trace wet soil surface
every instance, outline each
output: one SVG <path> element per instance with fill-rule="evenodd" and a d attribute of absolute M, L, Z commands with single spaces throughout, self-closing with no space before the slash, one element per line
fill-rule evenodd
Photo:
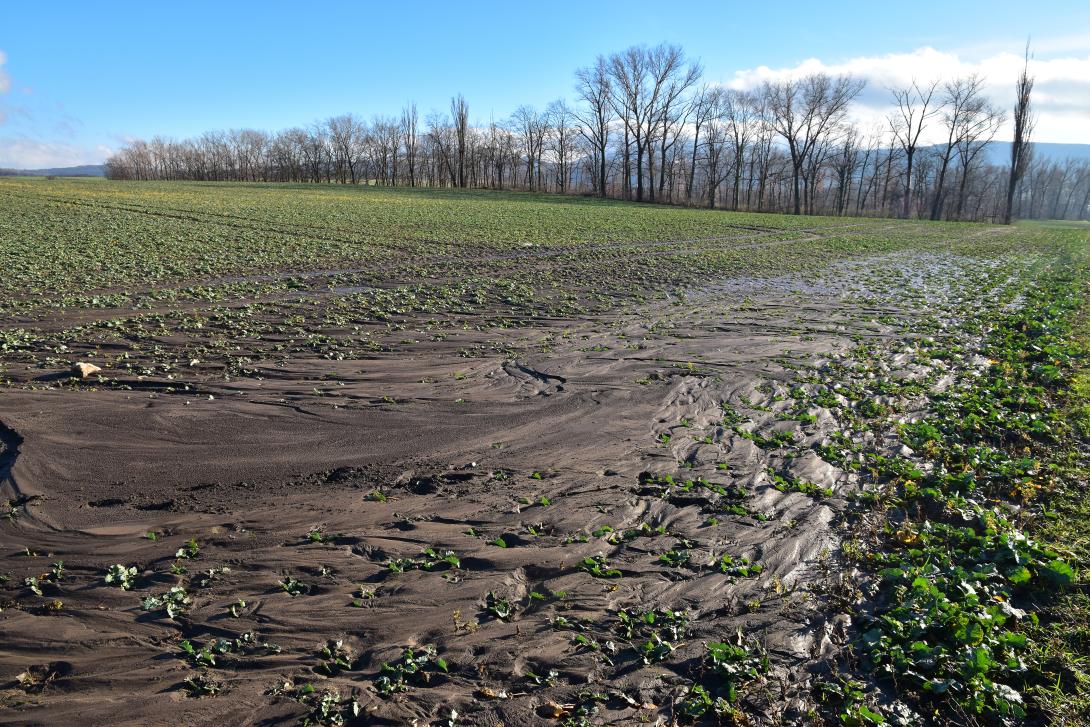
<path fill-rule="evenodd" d="M 120 368 L 121 342 L 76 335 L 87 316 L 77 308 L 56 311 L 41 321 L 44 330 L 68 332 L 70 353 L 112 364 L 99 380 L 73 382 L 46 347 L 13 361 L 0 408 L 0 472 L 7 515 L 1 522 L 0 702 L 7 724 L 269 724 L 339 713 L 366 724 L 447 724 L 454 709 L 463 725 L 559 724 L 593 708 L 595 724 L 671 723 L 710 642 L 751 643 L 769 658 L 770 669 L 743 698 L 754 723 L 795 723 L 809 710 L 810 681 L 843 640 L 845 624 L 823 605 L 838 544 L 836 523 L 856 482 L 816 454 L 837 424 L 821 405 L 793 412 L 786 388 L 801 370 L 820 380 L 825 365 L 862 341 L 893 343 L 907 334 L 885 318 L 911 316 L 911 304 L 867 293 L 861 272 L 897 268 L 930 279 L 943 277 L 947 258 L 896 253 L 840 265 L 808 276 L 720 278 L 667 297 L 495 325 L 506 310 L 402 314 L 365 326 L 334 323 L 369 345 L 339 358 L 297 347 L 277 350 L 275 336 L 236 332 L 229 345 L 247 346 L 245 365 L 221 365 L 213 352 L 198 353 L 187 332 L 155 329 L 152 349 L 176 367 Z M 822 495 L 779 488 L 770 471 L 818 485 Z M 363 288 L 307 298 L 310 316 Z M 108 568 L 123 565 L 128 587 L 106 582 Z M 417 669 L 403 670 L 405 649 L 424 655 Z M 747 422 L 732 427 L 724 416 L 745 410 Z M 794 442 L 789 458 L 768 443 Z"/>

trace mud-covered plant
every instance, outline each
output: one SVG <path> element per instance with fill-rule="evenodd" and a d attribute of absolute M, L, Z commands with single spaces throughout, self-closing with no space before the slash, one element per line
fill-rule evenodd
<path fill-rule="evenodd" d="M 630 611 L 622 608 L 618 613 L 618 622 L 616 629 L 623 638 L 632 639 L 658 632 L 665 634 L 671 641 L 677 641 L 685 638 L 689 629 L 689 620 L 685 612 L 677 610 L 667 609 L 640 611 Z"/>
<path fill-rule="evenodd" d="M 196 666 L 212 667 L 216 666 L 216 651 L 208 646 L 200 647 L 195 646 L 190 640 L 186 639 L 179 643 L 179 648 L 185 658 L 190 661 Z M 218 653 L 224 653 L 231 649 L 225 648 Z"/>
<path fill-rule="evenodd" d="M 320 662 L 314 669 L 319 673 L 331 677 L 337 675 L 343 671 L 353 670 L 353 655 L 350 649 L 344 645 L 342 640 L 329 640 L 319 652 Z"/>
<path fill-rule="evenodd" d="M 423 549 L 421 556 L 416 558 L 400 558 L 388 560 L 386 564 L 389 570 L 396 573 L 400 573 L 412 570 L 438 571 L 461 568 L 460 558 L 452 550 L 440 550 L 433 547 Z"/>
<path fill-rule="evenodd" d="M 438 550 L 432 547 L 428 547 L 423 552 L 424 564 L 423 566 L 425 570 L 436 570 L 457 569 L 461 568 L 461 562 L 457 555 L 451 550 Z"/>
<path fill-rule="evenodd" d="M 164 593 L 157 595 L 150 595 L 141 600 L 142 607 L 145 611 L 154 612 L 163 611 L 172 620 L 185 613 L 192 602 L 192 599 L 183 586 L 174 586 Z"/>
<path fill-rule="evenodd" d="M 772 480 L 772 485 L 774 489 L 784 493 L 795 492 L 806 494 L 818 499 L 829 497 L 833 494 L 833 489 L 820 486 L 814 483 L 787 475 L 777 473 L 775 470 L 769 469 L 767 471 Z"/>
<path fill-rule="evenodd" d="M 611 565 L 604 555 L 586 556 L 577 566 L 578 569 L 588 573 L 594 577 L 603 578 L 616 578 L 622 575 L 621 571 Z"/>
<path fill-rule="evenodd" d="M 136 578 L 136 566 L 123 566 L 119 564 L 115 566 L 110 566 L 106 571 L 106 581 L 107 585 L 116 585 L 123 591 L 131 591 Z"/>
<path fill-rule="evenodd" d="M 589 634 L 577 633 L 573 638 L 572 642 L 578 649 L 588 651 L 593 653 L 604 663 L 611 666 L 614 664 L 612 657 L 617 654 L 617 645 L 611 640 L 606 640 L 602 641 Z"/>
<path fill-rule="evenodd" d="M 286 575 L 279 583 L 280 588 L 291 596 L 308 595 L 311 591 L 311 587 L 307 584 L 297 579 L 290 575 Z"/>
<path fill-rule="evenodd" d="M 676 568 L 689 567 L 692 555 L 691 551 L 683 549 L 674 548 L 660 555 L 658 559 L 660 563 L 670 567 Z"/>
<path fill-rule="evenodd" d="M 648 665 L 660 662 L 666 659 L 678 648 L 678 644 L 672 641 L 666 640 L 659 632 L 653 632 L 650 638 L 639 647 L 638 652 L 644 664 Z"/>
<path fill-rule="evenodd" d="M 309 683 L 296 688 L 291 696 L 297 701 L 309 707 L 310 711 L 299 721 L 305 727 L 312 725 L 320 725 L 324 727 L 341 727 L 358 719 L 362 712 L 362 705 L 354 696 L 342 697 L 337 690 L 327 690 L 319 692 Z"/>
<path fill-rule="evenodd" d="M 833 681 L 823 680 L 816 683 L 814 692 L 818 702 L 830 709 L 835 719 L 846 727 L 874 727 L 886 724 L 886 717 L 879 711 L 867 705 L 864 684 L 850 679 L 839 678 Z"/>
<path fill-rule="evenodd" d="M 222 684 L 207 674 L 201 672 L 186 678 L 183 682 L 183 686 L 190 697 L 198 698 L 217 695 L 222 689 Z"/>
<path fill-rule="evenodd" d="M 710 642 L 705 645 L 705 653 L 698 669 L 699 681 L 714 697 L 723 699 L 728 703 L 733 704 L 737 702 L 739 694 L 750 684 L 763 679 L 769 670 L 769 662 L 767 657 L 759 647 L 745 641 L 739 633 L 735 643 L 721 642 Z"/>
<path fill-rule="evenodd" d="M 360 586 L 355 593 L 355 597 L 350 605 L 355 608 L 362 608 L 366 602 L 377 598 L 377 593 L 376 589 Z"/>
<path fill-rule="evenodd" d="M 689 689 L 688 693 L 679 705 L 679 711 L 683 716 L 693 719 L 703 717 L 710 711 L 717 713 L 723 712 L 729 708 L 729 704 L 721 697 L 714 698 L 702 684 L 692 684 Z"/>
<path fill-rule="evenodd" d="M 527 670 L 524 675 L 529 683 L 536 686 L 551 686 L 555 685 L 560 675 L 556 669 L 550 669 L 544 674 L 539 674 L 532 670 Z"/>
<path fill-rule="evenodd" d="M 29 576 L 24 579 L 24 585 L 30 589 L 35 595 L 42 596 L 44 595 L 41 587 L 42 580 L 37 576 Z"/>
<path fill-rule="evenodd" d="M 189 539 L 175 552 L 175 558 L 188 560 L 197 557 L 200 551 L 200 547 L 195 539 Z"/>
<path fill-rule="evenodd" d="M 731 577 L 738 577 L 743 578 L 754 577 L 760 574 L 764 570 L 764 566 L 759 563 L 751 562 L 746 557 L 735 557 L 725 553 L 715 561 L 715 565 L 720 572 Z"/>
<path fill-rule="evenodd" d="M 493 617 L 500 620 L 508 620 L 514 615 L 515 609 L 508 598 L 499 596 L 492 592 L 489 592 L 486 597 L 485 606 L 485 611 Z"/>
<path fill-rule="evenodd" d="M 375 689 L 380 695 L 389 696 L 399 692 L 407 691 L 414 686 L 429 686 L 437 675 L 449 673 L 449 664 L 439 656 L 435 647 L 428 645 L 417 649 L 407 648 L 396 661 L 383 663 L 379 674 L 374 682 Z"/>

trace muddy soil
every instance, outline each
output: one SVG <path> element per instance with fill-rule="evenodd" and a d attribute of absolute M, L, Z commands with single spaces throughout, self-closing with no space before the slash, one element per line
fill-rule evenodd
<path fill-rule="evenodd" d="M 843 641 L 845 624 L 822 605 L 833 578 L 837 520 L 854 480 L 806 448 L 823 443 L 836 424 L 821 406 L 792 413 L 783 392 L 798 368 L 815 372 L 859 342 L 901 336 L 879 319 L 897 306 L 857 295 L 847 268 L 807 277 L 719 280 L 687 290 L 684 298 L 628 305 L 615 313 L 535 319 L 505 330 L 480 325 L 469 315 L 454 335 L 430 336 L 425 316 L 373 331 L 374 351 L 341 361 L 296 352 L 251 360 L 245 377 L 193 365 L 172 380 L 111 371 L 127 388 L 48 381 L 39 368 L 8 369 L 11 386 L 2 392 L 2 487 L 11 514 L 0 523 L 1 589 L 0 708 L 7 724 L 290 724 L 314 713 L 321 693 L 336 692 L 336 710 L 355 697 L 365 724 L 447 724 L 453 709 L 463 725 L 557 724 L 593 702 L 595 724 L 671 723 L 710 641 L 743 642 L 768 656 L 771 670 L 746 692 L 743 706 L 755 723 L 797 723 L 810 707 L 810 682 Z M 663 648 L 647 630 L 625 628 L 621 614 L 670 610 L 686 621 Z M 383 665 L 428 645 L 442 658 L 386 690 Z M 173 615 L 142 601 L 179 585 L 188 598 Z M 826 489 L 821 495 L 777 489 L 769 468 Z M 784 459 L 763 443 L 787 437 L 806 453 Z M 129 589 L 104 581 L 114 565 L 134 568 Z M 892 255 L 856 263 L 870 269 L 910 264 Z M 738 408 L 750 414 L 742 427 L 724 425 L 725 412 Z M 74 308 L 48 320 L 58 330 L 82 314 Z"/>

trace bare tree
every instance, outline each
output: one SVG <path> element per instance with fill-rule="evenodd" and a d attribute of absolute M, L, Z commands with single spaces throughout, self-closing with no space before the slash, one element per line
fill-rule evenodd
<path fill-rule="evenodd" d="M 402 142 L 405 152 L 405 157 L 408 168 L 409 183 L 411 187 L 416 187 L 416 170 L 418 147 L 418 119 L 417 108 L 415 102 L 407 105 L 402 112 L 400 124 L 401 128 Z"/>
<path fill-rule="evenodd" d="M 586 105 L 585 109 L 575 112 L 580 124 L 579 131 L 594 150 L 596 171 L 595 180 L 597 195 L 604 198 L 607 192 L 606 185 L 607 154 L 610 135 L 610 125 L 615 115 L 610 101 L 611 95 L 610 78 L 606 58 L 599 56 L 594 66 L 580 69 L 576 72 L 577 83 L 576 88 L 580 98 Z"/>
<path fill-rule="evenodd" d="M 756 100 L 751 94 L 728 90 L 721 97 L 721 112 L 726 125 L 726 130 L 731 143 L 734 156 L 731 208 L 737 210 L 739 206 L 740 190 L 745 156 L 753 137 L 757 132 L 758 112 Z"/>
<path fill-rule="evenodd" d="M 934 97 L 941 82 L 937 79 L 922 86 L 914 79 L 908 88 L 891 90 L 898 108 L 888 118 L 891 130 L 897 143 L 905 154 L 905 179 L 902 216 L 908 218 L 911 214 L 913 170 L 914 160 L 923 132 L 932 118 L 941 112 L 941 103 Z"/>
<path fill-rule="evenodd" d="M 340 178 L 342 183 L 350 180 L 352 184 L 357 184 L 357 170 L 362 143 L 363 131 L 361 123 L 351 114 L 345 114 L 340 116 L 330 118 L 327 123 L 329 138 L 335 150 Z"/>
<path fill-rule="evenodd" d="M 975 120 L 987 111 L 987 101 L 982 97 L 983 79 L 979 76 L 974 74 L 969 76 L 956 79 L 944 85 L 943 111 L 943 122 L 946 128 L 946 140 L 941 152 L 939 166 L 933 194 L 930 216 L 931 221 L 941 219 L 946 197 L 946 179 L 951 160 L 961 141 L 961 135 L 971 130 Z"/>
<path fill-rule="evenodd" d="M 447 119 L 433 112 L 428 119 L 428 139 L 434 150 L 434 155 L 439 163 L 432 183 L 441 185 L 445 171 L 445 176 L 451 186 L 457 185 L 458 179 L 456 166 L 457 146 L 456 133 L 454 128 Z"/>
<path fill-rule="evenodd" d="M 466 173 L 465 165 L 467 145 L 468 121 L 468 107 L 462 93 L 451 99 L 451 116 L 453 120 L 456 142 L 457 173 L 456 182 L 457 186 L 464 188 L 466 184 Z"/>
<path fill-rule="evenodd" d="M 863 89 L 865 82 L 848 76 L 831 77 L 826 74 L 814 74 L 799 80 L 790 79 L 775 83 L 766 83 L 763 90 L 769 112 L 771 126 L 786 142 L 791 160 L 793 183 L 793 214 L 801 214 L 801 176 L 805 164 L 824 135 L 843 118 L 848 105 Z"/>
<path fill-rule="evenodd" d="M 518 129 L 522 137 L 524 156 L 526 187 L 531 191 L 535 191 L 535 183 L 541 176 L 539 161 L 541 157 L 547 128 L 547 123 L 543 115 L 531 106 L 521 105 L 515 112 L 512 118 L 512 122 Z"/>
<path fill-rule="evenodd" d="M 644 121 L 650 116 L 648 109 L 650 102 L 647 87 L 649 85 L 647 55 L 642 47 L 634 46 L 622 52 L 612 55 L 609 60 L 611 102 L 615 111 L 623 120 L 625 139 L 624 151 L 625 155 L 624 173 L 626 189 L 630 183 L 631 174 L 630 163 L 630 136 L 636 148 L 636 200 L 643 201 L 643 162 L 646 145 Z"/>
<path fill-rule="evenodd" d="M 648 52 L 650 74 L 654 83 L 652 90 L 647 139 L 659 141 L 659 172 L 658 195 L 661 199 L 666 182 L 667 154 L 676 142 L 692 109 L 690 104 L 682 101 L 683 97 L 699 80 L 704 71 L 698 62 L 685 66 L 685 54 L 679 46 L 659 45 Z M 648 171 L 651 184 L 651 201 L 655 199 L 654 179 Z M 649 163 L 653 158 L 653 151 L 649 150 Z"/>
<path fill-rule="evenodd" d="M 1029 46 L 1027 42 L 1023 69 L 1016 83 L 1016 99 L 1013 116 L 1014 124 L 1014 135 L 1011 150 L 1011 160 L 1004 215 L 1004 224 L 1011 224 L 1013 216 L 1014 198 L 1019 183 L 1026 171 L 1031 157 L 1031 146 L 1030 142 L 1035 122 L 1031 108 L 1031 94 L 1035 79 L 1029 75 Z"/>
<path fill-rule="evenodd" d="M 571 173 L 571 160 L 575 131 L 573 127 L 574 116 L 571 110 L 563 100 L 558 100 L 549 104 L 546 110 L 547 125 L 549 129 L 550 150 L 553 157 L 556 187 L 558 192 L 565 193 L 568 189 L 568 184 Z"/>
<path fill-rule="evenodd" d="M 701 130 L 718 110 L 719 104 L 719 97 L 722 91 L 719 87 L 710 87 L 705 84 L 695 95 L 692 102 L 693 110 L 692 117 L 693 135 L 691 145 L 691 158 L 686 185 L 686 202 L 692 203 L 693 199 L 697 158 L 701 143 Z"/>

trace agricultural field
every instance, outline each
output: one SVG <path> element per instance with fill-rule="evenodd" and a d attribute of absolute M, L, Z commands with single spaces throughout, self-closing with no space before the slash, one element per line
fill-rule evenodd
<path fill-rule="evenodd" d="M 516 725 L 921 725 L 1086 724 L 1090 696 L 1084 659 L 1090 637 L 1085 565 L 1090 519 L 1082 493 L 1090 409 L 1086 368 L 1090 227 L 1074 224 L 992 225 L 744 214 L 517 193 L 246 184 L 151 183 L 0 178 L 0 696 L 2 723 Z"/>

